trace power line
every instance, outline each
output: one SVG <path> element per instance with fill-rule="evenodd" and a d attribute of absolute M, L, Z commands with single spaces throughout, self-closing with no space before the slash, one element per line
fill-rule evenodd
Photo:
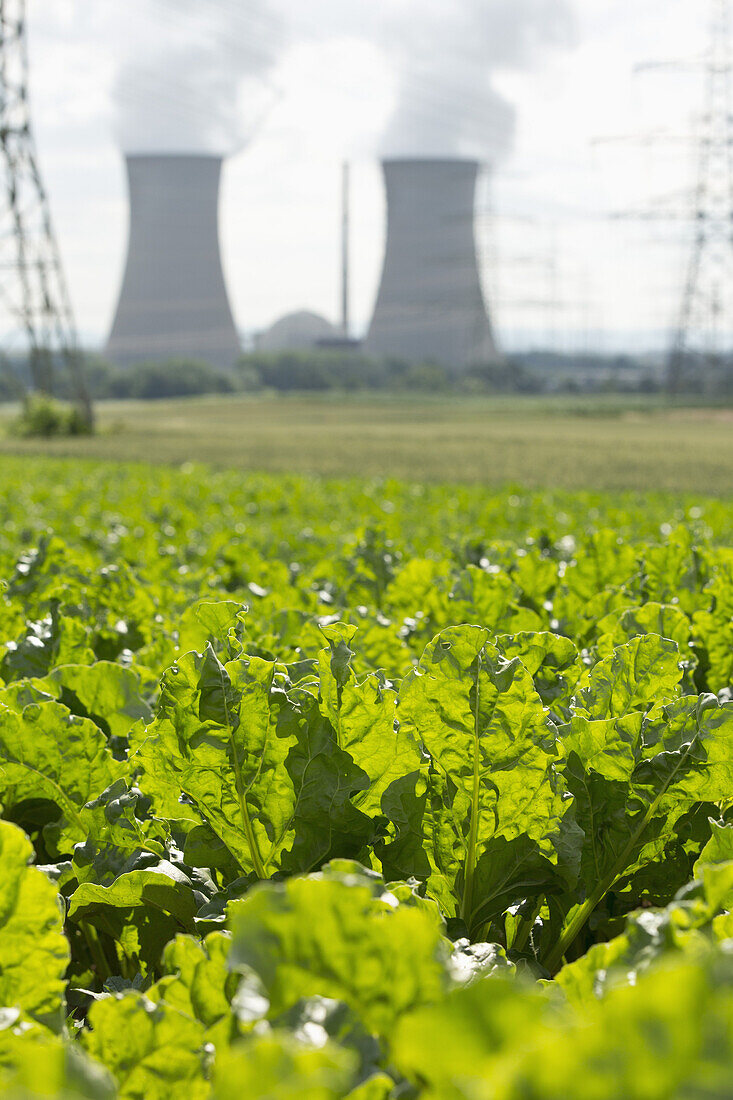
<path fill-rule="evenodd" d="M 39 170 L 31 125 L 28 89 L 28 64 L 26 34 L 25 0 L 0 0 L 0 311 L 5 314 L 8 329 L 22 344 L 15 348 L 12 337 L 6 338 L 6 364 L 11 353 L 27 356 L 32 386 L 38 392 L 53 394 L 57 386 L 57 367 L 62 367 L 70 377 L 74 395 L 89 425 L 92 420 L 92 410 L 84 379 L 73 314 L 52 223 L 48 201 Z"/>
<path fill-rule="evenodd" d="M 680 305 L 675 320 L 668 359 L 667 384 L 673 394 L 689 387 L 715 392 L 733 361 L 728 343 L 733 315 L 733 55 L 731 43 L 731 0 L 711 0 L 711 24 L 709 48 L 702 57 L 688 60 L 651 62 L 636 67 L 636 71 L 702 71 L 705 82 L 704 108 L 694 133 L 682 135 L 661 132 L 650 136 L 653 143 L 674 142 L 692 150 L 696 166 L 696 179 L 693 189 L 657 199 L 648 209 L 615 213 L 611 217 L 690 226 L 692 235 Z M 634 138 L 613 138 L 628 141 Z"/>
<path fill-rule="evenodd" d="M 726 327 L 733 317 L 733 56 L 731 52 L 731 0 L 712 0 L 713 14 L 710 49 L 704 64 L 706 79 L 706 97 L 703 118 L 703 129 L 697 145 L 697 180 L 694 211 L 695 234 L 687 270 L 682 302 L 669 364 L 669 388 L 675 393 L 687 382 L 701 382 L 704 388 L 715 389 L 728 360 L 726 352 Z"/>

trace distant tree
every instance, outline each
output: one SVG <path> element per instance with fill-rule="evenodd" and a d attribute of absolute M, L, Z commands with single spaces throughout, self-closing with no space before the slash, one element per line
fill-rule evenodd
<path fill-rule="evenodd" d="M 232 393 L 235 389 L 235 383 L 231 375 L 218 370 L 203 362 L 193 360 L 181 359 L 161 362 L 149 362 L 137 364 L 127 368 L 118 368 L 110 380 L 110 396 L 145 400 L 200 395 L 212 393 Z"/>
<path fill-rule="evenodd" d="M 48 395 L 40 393 L 31 393 L 26 396 L 20 413 L 11 423 L 9 429 L 12 435 L 22 438 L 43 438 L 70 437 L 90 434 L 93 429 L 78 406 L 60 401 Z"/>

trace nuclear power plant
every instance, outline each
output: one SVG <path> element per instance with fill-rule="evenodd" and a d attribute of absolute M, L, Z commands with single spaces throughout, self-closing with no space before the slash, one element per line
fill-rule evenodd
<path fill-rule="evenodd" d="M 219 235 L 219 200 L 222 158 L 210 155 L 127 155 L 126 159 L 130 202 L 130 223 L 127 262 L 115 318 L 105 355 L 113 362 L 122 366 L 148 360 L 163 361 L 181 357 L 205 361 L 217 367 L 231 368 L 240 354 L 240 343 L 233 317 L 222 268 Z"/>
<path fill-rule="evenodd" d="M 390 357 L 409 362 L 435 362 L 458 371 L 473 363 L 495 361 L 498 356 L 480 279 L 475 232 L 475 205 L 479 163 L 470 159 L 390 159 L 383 162 L 387 205 L 387 236 L 383 272 L 374 314 L 365 343 L 365 352 L 376 357 Z"/>
<path fill-rule="evenodd" d="M 218 208 L 222 158 L 210 155 L 134 155 L 126 156 L 130 202 L 130 227 L 127 263 L 117 311 L 105 354 L 112 362 L 123 366 L 148 360 L 197 359 L 222 368 L 231 368 L 241 351 L 225 283 L 220 252 Z M 413 363 L 434 362 L 457 372 L 474 363 L 489 363 L 499 358 L 481 283 L 475 232 L 475 205 L 479 163 L 471 159 L 390 159 L 383 162 L 387 209 L 386 245 L 382 276 L 373 317 L 363 346 L 367 355 Z M 336 328 L 323 318 L 304 311 L 285 317 L 256 341 L 260 350 L 311 349 L 334 342 Z M 350 273 L 343 271 L 345 304 Z"/>

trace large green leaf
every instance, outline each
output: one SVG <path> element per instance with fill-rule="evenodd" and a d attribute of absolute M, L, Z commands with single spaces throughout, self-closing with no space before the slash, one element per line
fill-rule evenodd
<path fill-rule="evenodd" d="M 75 714 L 92 719 L 104 732 L 113 737 L 125 738 L 134 724 L 141 720 L 149 721 L 151 717 L 150 709 L 141 694 L 140 676 L 136 671 L 111 661 L 101 661 L 91 665 L 65 665 L 53 669 L 45 679 L 35 682 L 37 687 L 60 699 Z"/>
<path fill-rule="evenodd" d="M 425 1007 L 405 1016 L 397 1026 L 392 1053 L 394 1065 L 421 1088 L 419 1094 L 427 1100 L 608 1100 L 634 1096 L 642 1100 L 668 1100 L 672 1097 L 725 1096 L 729 1090 L 733 1035 L 730 1025 L 733 997 L 730 967 L 687 961 L 643 974 L 635 984 L 613 989 L 600 1002 L 591 997 L 578 1013 L 554 1004 L 550 996 L 524 986 L 495 979 L 457 991 L 437 1005 Z"/>
<path fill-rule="evenodd" d="M 121 973 L 129 977 L 139 971 L 156 978 L 161 972 L 161 959 L 166 946 L 180 931 L 194 931 L 196 912 L 211 899 L 215 889 L 209 877 L 163 860 L 150 864 L 150 859 L 128 860 L 116 877 L 112 866 L 109 885 L 101 885 L 92 881 L 82 882 L 72 894 L 69 905 L 70 927 L 80 927 L 87 937 L 90 926 L 106 937 L 101 952 L 92 944 L 92 959 L 98 979 L 103 981 L 107 976 Z"/>
<path fill-rule="evenodd" d="M 558 860 L 555 846 L 568 805 L 555 766 L 559 759 L 555 730 L 547 717 L 530 675 L 518 659 L 505 660 L 489 641 L 488 632 L 475 626 L 447 629 L 428 646 L 417 669 L 405 680 L 400 693 L 400 723 L 416 742 L 422 743 L 432 759 L 424 819 L 425 849 L 430 863 L 429 890 L 451 916 L 458 915 L 471 930 L 483 905 L 476 868 L 492 863 L 492 845 L 521 840 L 531 841 L 538 855 L 553 863 Z"/>
<path fill-rule="evenodd" d="M 675 842 L 677 824 L 686 812 L 699 803 L 715 803 L 728 797 L 733 784 L 733 704 L 720 705 L 714 696 L 687 697 L 644 714 L 637 712 L 618 718 L 595 721 L 577 717 L 561 733 L 567 755 L 566 779 L 576 801 L 576 818 L 585 834 L 581 862 L 581 877 L 587 897 L 569 914 L 561 935 L 545 960 L 550 970 L 555 968 L 600 901 L 616 882 L 664 855 L 666 846 Z M 624 680 L 624 694 L 634 696 L 635 689 L 630 672 Z M 645 663 L 642 674 L 645 683 L 648 676 Z"/>
<path fill-rule="evenodd" d="M 348 1092 L 356 1077 L 355 1058 L 348 1052 L 332 1044 L 316 1047 L 296 1040 L 289 1034 L 274 1033 L 254 1038 L 235 1046 L 217 1057 L 213 1093 L 214 1100 L 302 1100 L 341 1100 Z"/>
<path fill-rule="evenodd" d="M 245 605 L 230 600 L 217 602 L 199 600 L 187 609 L 181 618 L 178 633 L 178 644 L 182 653 L 193 651 L 203 651 L 208 643 L 230 656 L 234 656 L 231 638 L 235 639 L 237 652 L 241 652 L 241 645 L 247 609 Z"/>
<path fill-rule="evenodd" d="M 650 602 L 639 606 L 625 608 L 623 611 L 613 613 L 603 618 L 598 624 L 598 635 L 597 650 L 601 657 L 609 656 L 617 647 L 638 636 L 654 634 L 677 643 L 682 655 L 686 654 L 689 650 L 691 638 L 691 624 L 689 619 L 677 606 Z"/>
<path fill-rule="evenodd" d="M 279 706 L 271 696 L 276 666 L 256 658 L 221 664 L 210 647 L 204 655 L 188 654 L 167 672 L 163 680 L 160 711 L 138 756 L 144 768 L 151 756 L 167 775 L 171 798 L 183 793 L 209 825 L 219 835 L 245 871 L 252 871 L 259 879 L 268 876 L 268 867 L 277 865 L 295 809 L 296 793 L 284 764 L 295 743 L 295 736 L 278 737 Z"/>
<path fill-rule="evenodd" d="M 201 1024 L 167 1005 L 155 1005 L 140 994 L 130 993 L 120 997 L 109 997 L 94 1004 L 89 1013 L 90 1030 L 84 1034 L 83 1044 L 90 1054 L 109 1069 L 117 1084 L 119 1100 L 168 1100 L 182 1092 L 191 1100 L 205 1100 L 210 1094 L 210 1087 L 204 1077 L 205 1055 L 203 1048 L 204 1032 Z"/>
<path fill-rule="evenodd" d="M 82 818 L 83 807 L 113 783 L 123 770 L 110 754 L 105 737 L 92 721 L 71 715 L 67 708 L 56 702 L 44 702 L 27 706 L 19 715 L 0 705 L 0 798 L 6 811 L 27 800 L 46 800 L 55 804 L 61 816 L 60 845 L 68 850 L 71 845 L 86 838 L 87 827 Z"/>
<path fill-rule="evenodd" d="M 590 672 L 586 685 L 578 692 L 576 712 L 592 720 L 621 717 L 676 698 L 680 693 L 679 685 L 682 678 L 679 650 L 676 642 L 652 634 L 634 638 L 597 663 Z"/>
<path fill-rule="evenodd" d="M 257 886 L 245 899 L 231 905 L 231 922 L 234 936 L 230 958 L 231 966 L 251 968 L 259 977 L 270 1002 L 270 1014 L 276 1017 L 305 997 L 320 996 L 345 1002 L 369 1030 L 388 1038 L 396 1019 L 411 1007 L 439 998 L 448 986 L 447 951 L 439 919 L 431 910 L 419 905 L 399 904 L 377 876 L 369 876 L 353 865 L 335 863 L 320 874 Z"/>
<path fill-rule="evenodd" d="M 582 671 L 577 648 L 570 639 L 555 634 L 526 632 L 513 635 L 499 635 L 495 640 L 496 647 L 507 660 L 518 658 L 533 678 L 536 689 L 545 706 L 564 708 L 569 702 Z"/>
<path fill-rule="evenodd" d="M 315 698 L 303 690 L 287 696 L 271 662 L 245 656 L 223 666 L 210 648 L 204 655 L 188 654 L 166 673 L 163 681 L 160 714 L 131 762 L 146 772 L 141 784 L 161 815 L 178 818 L 191 811 L 179 807 L 180 793 L 195 810 L 194 819 L 209 824 L 244 870 L 263 880 L 287 864 L 289 870 L 317 867 L 336 847 L 348 849 L 369 835 L 369 823 L 349 806 L 349 794 L 362 783 L 362 777 L 336 743 L 332 732 L 320 715 Z"/>
<path fill-rule="evenodd" d="M 99 1063 L 94 1062 L 83 1052 L 78 1044 L 64 1040 L 43 1026 L 33 1025 L 21 1018 L 17 1010 L 0 1009 L 0 1092 L 11 1100 L 35 1100 L 39 1098 L 58 1100 L 115 1100 L 116 1092 L 111 1076 Z"/>
<path fill-rule="evenodd" d="M 29 866 L 33 856 L 32 845 L 21 831 L 8 823 L 0 822 L 0 859 L 3 871 L 0 883 L 0 1005 L 21 1010 L 23 1014 L 51 1026 L 60 1027 L 63 1017 L 62 1010 L 65 987 L 64 977 L 70 958 L 69 946 L 63 934 L 63 905 L 56 889 L 41 871 Z"/>
<path fill-rule="evenodd" d="M 74 847 L 73 867 L 79 882 L 91 882 L 106 886 L 124 870 L 133 869 L 128 865 L 144 858 L 148 866 L 165 855 L 166 834 L 163 823 L 149 816 L 140 790 L 129 786 L 125 779 L 119 779 L 97 797 L 84 806 L 81 816 L 89 838 Z"/>
<path fill-rule="evenodd" d="M 193 929 L 193 919 L 200 905 L 200 901 L 196 896 L 192 882 L 182 871 L 166 861 L 162 861 L 157 866 L 120 875 L 108 887 L 91 883 L 82 883 L 71 897 L 69 908 L 69 919 L 79 921 L 88 918 L 92 919 L 98 910 L 107 908 L 125 910 L 149 907 L 170 915 L 184 928 Z"/>
<path fill-rule="evenodd" d="M 321 711 L 334 727 L 339 748 L 346 752 L 368 779 L 365 789 L 354 794 L 352 803 L 369 816 L 380 813 L 382 798 L 389 785 L 420 766 L 421 760 L 418 746 L 397 719 L 397 692 L 384 686 L 377 675 L 372 674 L 359 681 L 351 668 L 352 651 L 348 648 L 356 631 L 342 623 L 322 628 L 330 648 L 322 650 L 319 658 Z"/>
<path fill-rule="evenodd" d="M 719 863 L 733 860 L 733 823 L 711 820 L 711 837 L 701 852 L 695 868 L 696 875 L 699 867 L 709 863 Z"/>
<path fill-rule="evenodd" d="M 228 955 L 231 942 L 229 936 L 219 932 L 213 932 L 202 942 L 190 936 L 179 935 L 167 945 L 163 954 L 162 967 L 166 974 L 148 992 L 149 999 L 157 1003 L 162 1001 L 184 1014 L 197 1020 L 206 1028 L 207 1041 L 215 1042 L 218 1048 L 225 1046 L 236 1034 L 236 1019 L 231 1009 L 232 1000 L 236 994 L 240 978 L 228 968 Z"/>

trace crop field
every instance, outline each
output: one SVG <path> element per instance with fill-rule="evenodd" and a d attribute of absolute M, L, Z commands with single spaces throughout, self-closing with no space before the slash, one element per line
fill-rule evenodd
<path fill-rule="evenodd" d="M 3 415 L 0 409 L 0 453 L 73 455 L 118 461 L 136 460 L 178 464 L 194 461 L 249 471 L 315 474 L 332 477 L 362 476 L 449 483 L 469 482 L 502 487 L 515 483 L 524 487 L 611 490 L 652 489 L 723 495 L 733 493 L 733 408 L 672 407 L 659 398 L 619 397 L 502 397 L 460 398 L 443 394 L 432 398 L 369 397 L 328 395 L 307 397 L 219 397 L 146 402 L 112 402 L 99 405 L 100 433 L 94 439 L 27 441 L 3 438 Z"/>
<path fill-rule="evenodd" d="M 655 476 L 626 484 L 668 488 L 676 470 L 675 492 L 580 491 L 570 462 L 550 489 L 488 489 L 463 440 L 460 466 L 445 460 L 458 430 L 456 418 L 424 455 L 421 481 L 377 478 L 414 468 L 419 436 L 378 461 L 365 424 L 349 455 L 361 480 L 244 472 L 249 466 L 342 469 L 349 441 L 317 403 L 306 458 L 297 464 L 281 422 L 281 453 L 255 451 L 269 427 L 234 403 L 212 459 L 237 470 L 191 463 L 194 404 L 156 437 L 151 420 L 76 446 L 180 462 L 174 467 L 5 454 L 0 463 L 0 1092 L 13 1097 L 227 1100 L 720 1100 L 731 1095 L 733 1046 L 733 503 L 725 498 L 733 457 L 717 421 L 680 417 L 669 463 L 654 426 Z M 573 419 L 578 438 L 606 420 L 548 416 L 545 409 L 532 430 L 574 453 L 560 426 Z M 628 409 L 614 421 L 617 457 L 604 485 L 644 460 L 646 441 L 624 453 Z M 645 416 L 671 438 L 672 412 Z M 518 480 L 509 463 L 484 480 Z M 699 433 L 698 464 L 690 475 L 692 428 Z M 537 466 L 537 486 L 554 473 Z"/>

